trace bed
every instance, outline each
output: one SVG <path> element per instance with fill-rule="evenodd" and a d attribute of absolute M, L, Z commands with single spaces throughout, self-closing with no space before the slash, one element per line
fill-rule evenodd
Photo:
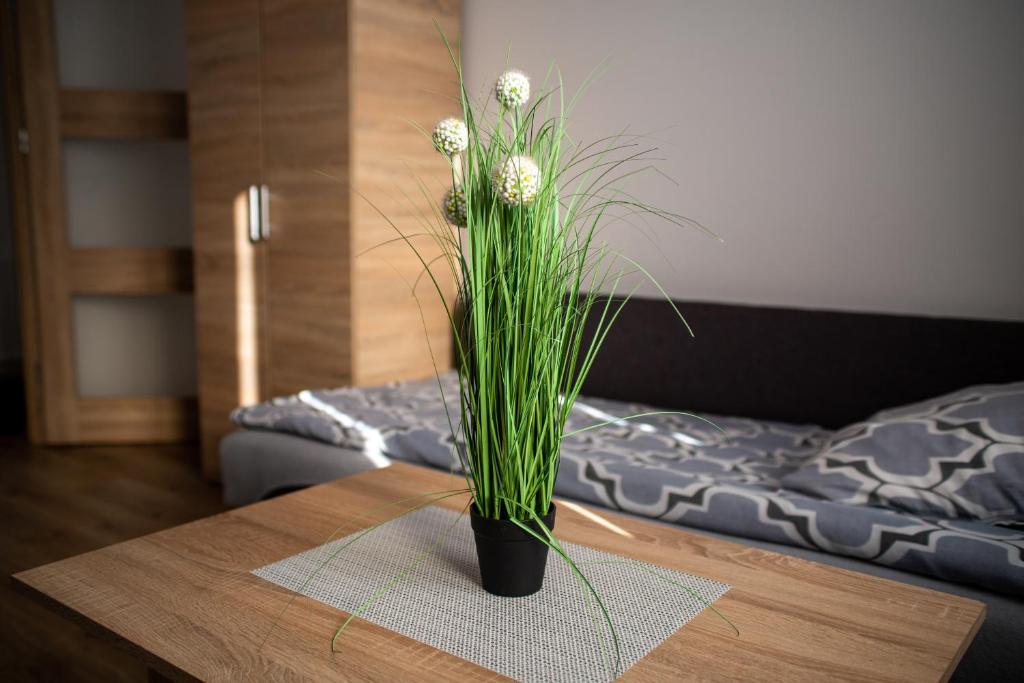
<path fill-rule="evenodd" d="M 700 337 L 687 339 L 662 301 L 632 301 L 597 362 L 571 418 L 568 431 L 654 407 L 700 411 L 700 417 L 676 414 L 656 415 L 576 434 L 564 442 L 557 494 L 794 555 L 980 599 L 989 605 L 987 622 L 956 673 L 960 680 L 1014 680 L 1022 664 L 1012 644 L 1024 635 L 1024 527 L 1013 513 L 1024 497 L 1018 486 L 1015 433 L 1016 395 L 1024 397 L 1024 370 L 1018 349 L 1024 348 L 1023 324 L 766 308 L 678 302 Z M 236 505 L 400 460 L 445 469 L 457 468 L 445 407 L 457 400 L 453 374 L 372 388 L 312 390 L 237 410 L 233 419 L 244 429 L 222 442 L 225 497 Z M 946 495 L 948 475 L 922 486 L 906 486 L 910 455 L 933 446 L 935 431 L 946 449 L 952 428 L 959 436 L 957 457 L 979 465 L 962 477 L 982 472 L 966 495 Z M 978 419 L 978 410 L 1001 411 L 999 420 Z M 865 443 L 873 459 L 864 466 Z M 993 492 L 991 470 L 1000 476 Z M 877 411 L 904 405 L 903 411 Z"/>

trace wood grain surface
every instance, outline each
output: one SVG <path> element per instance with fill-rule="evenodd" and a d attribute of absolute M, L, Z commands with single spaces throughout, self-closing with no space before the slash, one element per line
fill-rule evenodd
<path fill-rule="evenodd" d="M 261 351 L 263 400 L 315 387 L 351 384 L 350 279 L 350 225 L 346 192 L 350 139 L 348 121 L 349 97 L 348 3 L 338 0 L 264 0 L 261 4 L 261 137 L 263 180 L 269 190 L 269 237 L 265 240 L 266 266 L 261 307 L 265 345 Z"/>
<path fill-rule="evenodd" d="M 19 138 L 21 130 L 25 130 L 25 111 L 22 105 L 21 70 L 19 66 L 19 27 L 13 3 L 0 3 L 0 60 L 4 114 L 2 118 L 9 186 L 10 210 L 18 286 L 21 341 L 22 375 L 29 378 L 40 367 L 42 355 L 39 323 L 38 294 L 35 285 L 37 275 L 31 236 L 33 215 L 36 209 L 30 195 L 28 155 L 23 153 Z M 44 391 L 40 381 L 24 381 L 26 423 L 28 436 L 34 442 L 41 442 L 45 435 Z"/>
<path fill-rule="evenodd" d="M 27 396 L 38 404 L 29 410 L 41 414 L 40 429 L 33 430 L 33 436 L 51 443 L 73 443 L 77 435 L 76 392 L 74 373 L 69 286 L 66 267 L 68 254 L 59 112 L 60 91 L 58 87 L 54 24 L 51 2 L 18 3 L 16 14 L 20 99 L 24 125 L 29 141 L 29 153 L 25 155 L 24 176 L 15 178 L 15 191 L 28 197 L 28 210 L 17 227 L 19 242 L 27 245 L 27 259 L 19 262 L 32 276 L 20 283 L 26 288 L 22 306 L 35 306 L 35 328 L 27 328 L 23 346 L 33 346 L 34 366 L 25 366 L 26 384 L 35 384 Z"/>
<path fill-rule="evenodd" d="M 427 237 L 412 238 L 423 261 L 403 242 L 394 242 L 400 229 L 406 236 L 423 233 L 451 180 L 451 168 L 416 126 L 429 130 L 441 119 L 460 114 L 455 70 L 438 32 L 438 27 L 455 43 L 459 36 L 461 2 L 457 0 L 351 0 L 350 5 L 351 95 L 351 172 L 353 384 L 363 386 L 401 379 L 425 378 L 451 366 L 451 333 L 444 304 L 423 269 L 427 262 L 449 304 L 454 300 L 455 282 L 445 260 L 436 260 L 442 250 Z M 415 298 L 411 287 L 418 282 Z"/>
<path fill-rule="evenodd" d="M 69 255 L 70 277 L 70 289 L 76 293 L 130 294 L 153 294 L 177 292 L 187 292 L 192 290 L 192 253 L 190 249 L 132 248 L 89 248 L 71 250 Z"/>
<path fill-rule="evenodd" d="M 66 138 L 95 139 L 108 139 L 187 138 L 186 96 L 184 92 L 164 91 L 130 91 L 75 89 L 64 88 L 60 93 L 60 127 L 62 136 Z"/>
<path fill-rule="evenodd" d="M 393 515 L 393 504 L 404 497 L 463 487 L 461 479 L 425 468 L 395 464 L 17 574 L 16 585 L 50 606 L 120 642 L 161 673 L 175 679 L 458 680 L 500 680 L 499 675 L 367 622 L 354 621 L 332 655 L 329 639 L 345 613 L 255 578 L 250 570 L 325 542 L 333 532 L 348 534 Z M 852 680 L 893 681 L 939 681 L 947 679 L 983 620 L 984 606 L 976 601 L 835 568 L 597 509 L 583 515 L 575 504 L 560 511 L 557 531 L 562 539 L 729 583 L 733 588 L 716 604 L 740 629 L 739 637 L 707 609 L 624 674 L 623 681 L 718 679 L 789 681 Z M 467 501 L 452 497 L 441 505 L 460 510 Z M 615 529 L 594 522 L 595 514 Z M 271 625 L 290 603 L 275 629 Z"/>
<path fill-rule="evenodd" d="M 428 128 L 451 112 L 457 92 L 451 66 L 433 21 L 454 37 L 459 33 L 459 0 L 190 0 L 186 3 L 189 129 L 193 191 L 197 357 L 204 475 L 219 478 L 218 442 L 232 428 L 227 417 L 234 407 L 318 386 L 342 386 L 430 376 L 438 368 L 450 367 L 450 335 L 442 303 L 430 286 L 420 283 L 422 313 L 410 287 L 423 270 L 421 262 L 402 244 L 359 256 L 367 249 L 397 237 L 395 231 L 363 198 L 369 198 L 406 232 L 416 232 L 443 192 L 447 165 L 412 123 Z M 269 234 L 253 245 L 246 235 L 245 193 L 250 184 L 266 187 Z M 437 198 L 410 204 L 405 197 L 417 195 L 417 177 L 430 184 Z M 453 278 L 441 276 L 443 292 L 452 298 Z M 433 259 L 438 250 L 425 249 L 424 258 Z"/>
<path fill-rule="evenodd" d="M 261 342 L 252 330 L 258 326 L 259 304 L 258 295 L 263 277 L 262 252 L 248 238 L 246 194 L 250 185 L 261 184 L 259 3 L 255 0 L 222 0 L 218 2 L 191 0 L 185 4 L 188 81 L 188 104 L 196 324 L 196 357 L 203 474 L 210 479 L 219 478 L 218 443 L 232 428 L 228 413 L 242 402 L 260 400 L 259 388 L 254 386 Z M 238 343 L 243 334 L 249 335 L 248 343 Z"/>
<path fill-rule="evenodd" d="M 59 681 L 63 683 L 136 683 L 145 679 L 145 667 L 134 658 L 16 592 L 7 577 L 12 573 L 86 552 L 223 511 L 218 489 L 203 482 L 197 471 L 198 449 L 193 445 L 72 447 L 32 447 L 22 438 L 0 437 L 0 516 L 5 522 L 0 538 L 0 642 L 0 680 L 20 683 Z"/>
<path fill-rule="evenodd" d="M 75 444 L 137 444 L 176 443 L 193 439 L 197 434 L 196 422 L 197 407 L 195 398 L 180 396 L 136 396 L 132 397 L 80 397 L 76 399 L 76 412 L 78 416 L 78 428 Z"/>

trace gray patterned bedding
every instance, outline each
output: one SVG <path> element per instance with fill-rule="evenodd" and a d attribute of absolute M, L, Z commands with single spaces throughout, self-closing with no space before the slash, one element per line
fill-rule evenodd
<path fill-rule="evenodd" d="M 615 423 L 564 438 L 556 494 L 640 515 L 733 535 L 810 548 L 1013 595 L 1024 596 L 1024 519 L 1006 510 L 992 519 L 909 512 L 906 506 L 881 506 L 876 496 L 857 503 L 845 488 L 845 500 L 831 499 L 815 488 L 814 472 L 822 472 L 835 434 L 819 427 L 710 416 L 717 428 L 696 417 L 663 414 Z M 236 410 L 231 418 L 243 428 L 279 431 L 361 451 L 375 458 L 387 458 L 447 469 L 458 468 L 445 405 L 436 379 L 366 388 L 309 391 Z M 992 444 L 988 456 L 975 450 L 963 458 L 985 477 L 996 471 L 1016 482 L 1002 491 L 1003 498 L 1024 502 L 1024 490 L 1014 478 L 1024 462 L 1024 439 L 1004 429 L 1003 442 Z M 618 417 L 655 410 L 649 406 L 582 397 L 575 406 L 566 433 Z M 457 417 L 457 380 L 453 372 L 440 377 L 452 415 Z M 974 475 L 939 465 L 938 472 L 953 472 L 942 484 Z M 973 423 L 953 426 L 974 433 L 979 428 Z M 941 485 L 921 494 L 933 499 Z M 975 407 L 982 400 L 972 395 L 966 401 Z M 787 488 L 787 480 L 800 489 Z"/>

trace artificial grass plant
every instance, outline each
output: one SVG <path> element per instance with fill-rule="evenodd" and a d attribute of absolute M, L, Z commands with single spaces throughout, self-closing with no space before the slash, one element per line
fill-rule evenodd
<path fill-rule="evenodd" d="M 478 107 L 468 96 L 459 60 L 449 48 L 458 81 L 462 118 L 443 119 L 430 135 L 436 149 L 451 162 L 451 184 L 426 231 L 443 250 L 440 258 L 423 266 L 443 299 L 442 288 L 431 269 L 443 263 L 456 281 L 463 315 L 447 308 L 455 342 L 455 360 L 460 382 L 459 420 L 451 419 L 464 471 L 478 514 L 497 519 L 534 520 L 545 515 L 551 503 L 566 422 L 600 346 L 634 291 L 622 292 L 623 277 L 636 272 L 651 277 L 641 265 L 598 241 L 600 227 L 611 221 L 653 217 L 682 226 L 703 227 L 688 218 L 649 206 L 622 189 L 625 180 L 647 170 L 652 148 L 642 147 L 639 136 L 612 135 L 587 145 L 573 141 L 565 127 L 577 96 L 566 102 L 561 82 L 531 100 L 529 79 L 519 71 L 507 71 L 496 82 L 493 99 Z"/>

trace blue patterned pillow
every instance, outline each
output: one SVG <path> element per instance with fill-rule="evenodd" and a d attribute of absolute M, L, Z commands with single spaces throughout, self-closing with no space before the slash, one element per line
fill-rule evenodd
<path fill-rule="evenodd" d="M 977 386 L 927 401 L 885 411 L 836 432 L 822 452 L 780 481 L 785 488 L 839 502 L 895 508 L 926 517 L 965 518 L 994 521 L 1024 521 L 1024 382 L 1010 384 Z"/>

